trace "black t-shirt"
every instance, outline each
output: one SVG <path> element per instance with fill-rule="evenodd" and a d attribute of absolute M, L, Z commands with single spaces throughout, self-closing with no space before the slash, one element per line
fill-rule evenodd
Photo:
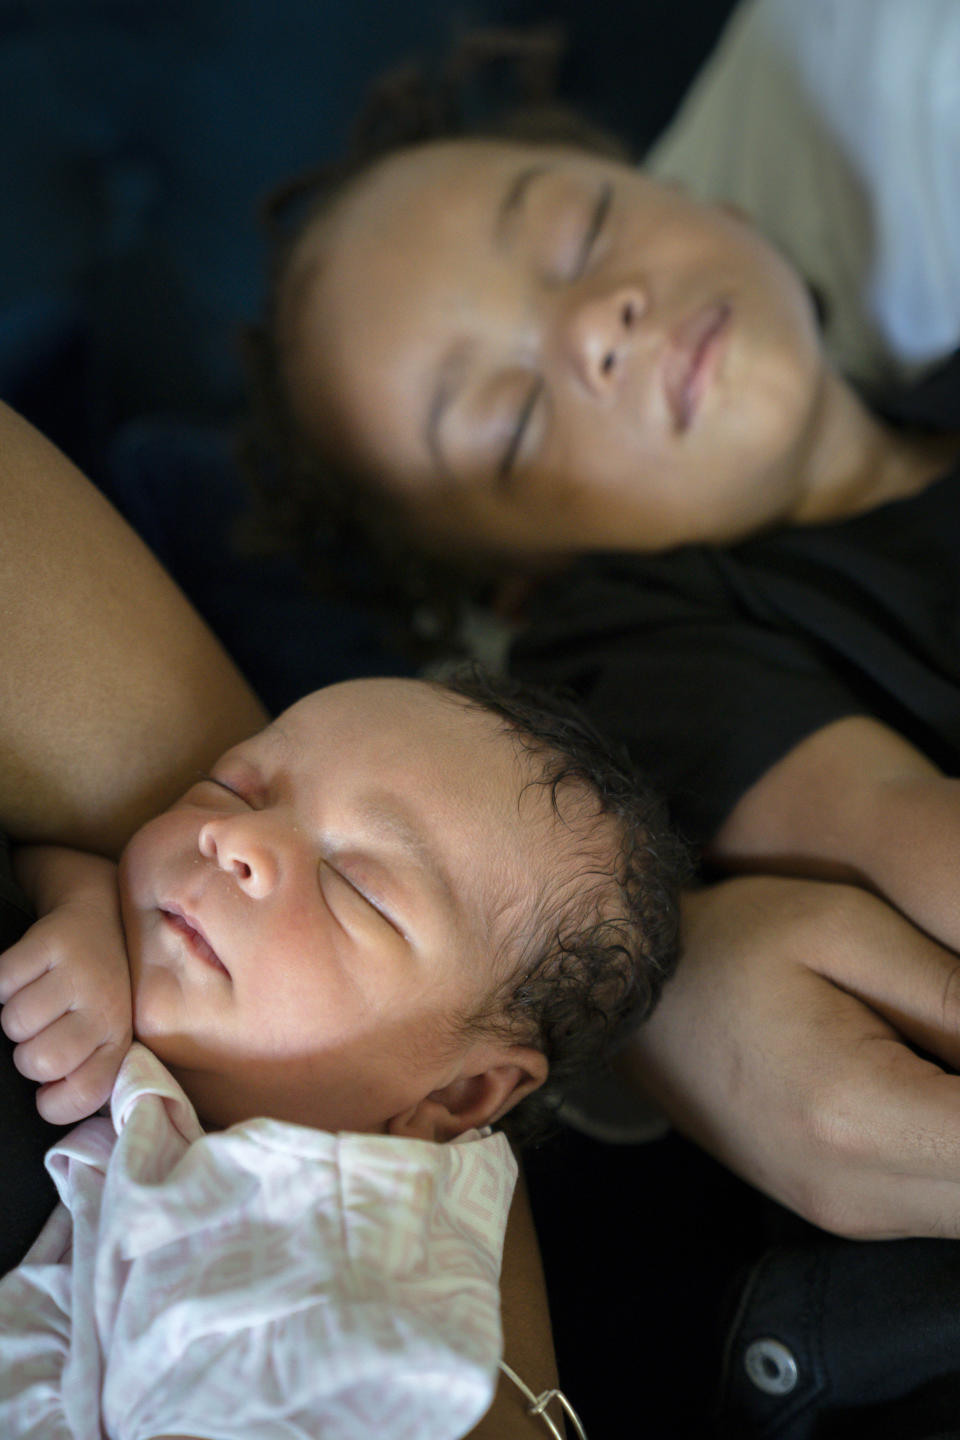
<path fill-rule="evenodd" d="M 669 795 L 678 824 L 693 841 L 708 840 L 744 791 L 804 737 L 844 715 L 870 714 L 900 732 L 948 773 L 960 773 L 960 466 L 920 494 L 837 524 L 779 530 L 727 549 L 692 547 L 663 556 L 605 555 L 589 557 L 539 591 L 527 628 L 513 647 L 512 669 L 530 679 L 573 687 L 601 729 L 626 742 L 635 758 Z M 960 359 L 959 355 L 931 381 L 890 408 L 898 419 L 960 429 Z"/>

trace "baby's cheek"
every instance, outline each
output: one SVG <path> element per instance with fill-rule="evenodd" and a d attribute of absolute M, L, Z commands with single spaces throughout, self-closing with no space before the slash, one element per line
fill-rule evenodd
<path fill-rule="evenodd" d="M 118 868 L 118 882 L 122 907 L 128 904 L 135 904 L 144 887 L 151 867 L 152 835 L 156 821 L 151 821 L 139 829 L 127 844 L 121 855 Z"/>
<path fill-rule="evenodd" d="M 164 900 L 173 877 L 191 861 L 199 858 L 194 832 L 197 828 L 196 822 L 191 823 L 189 812 L 175 807 L 148 822 L 137 831 L 125 847 L 119 862 L 118 881 L 122 908 L 137 907 L 147 908 Z"/>
<path fill-rule="evenodd" d="M 164 1033 L 163 1014 L 168 1007 L 163 1004 L 163 991 L 167 979 L 162 971 L 146 962 L 143 955 L 143 946 L 139 938 L 129 946 L 134 1030 L 135 1037 L 152 1048 L 162 1060 L 160 1041 Z"/>

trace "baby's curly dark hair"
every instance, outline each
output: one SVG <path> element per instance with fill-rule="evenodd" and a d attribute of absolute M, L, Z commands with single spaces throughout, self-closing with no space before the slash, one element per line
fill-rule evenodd
<path fill-rule="evenodd" d="M 269 250 L 268 294 L 262 322 L 247 329 L 243 337 L 250 411 L 240 441 L 240 463 L 253 491 L 253 506 L 242 529 L 245 546 L 293 553 L 316 587 L 356 599 L 379 616 L 414 659 L 456 648 L 464 608 L 472 601 L 485 601 L 505 572 L 506 561 L 492 553 L 446 555 L 415 529 L 402 505 L 376 477 L 349 468 L 302 433 L 287 400 L 279 322 L 283 284 L 299 239 L 320 216 L 332 209 L 350 185 L 386 155 L 420 144 L 450 138 L 509 138 L 529 143 L 562 144 L 621 159 L 630 158 L 623 144 L 556 100 L 565 37 L 556 25 L 525 31 L 487 31 L 468 36 L 439 67 L 413 63 L 382 78 L 370 91 L 343 157 L 299 176 L 271 193 L 263 207 Z"/>
<path fill-rule="evenodd" d="M 575 863 L 557 865 L 557 881 L 538 896 L 525 934 L 511 938 L 504 960 L 505 977 L 465 1028 L 539 1049 L 549 1062 L 549 1080 L 505 1117 L 503 1127 L 517 1144 L 539 1139 L 554 1126 L 557 1106 L 571 1083 L 603 1065 L 656 1004 L 679 955 L 679 896 L 691 873 L 688 853 L 667 820 L 665 807 L 622 749 L 604 739 L 570 698 L 471 665 L 444 678 L 443 685 L 458 696 L 499 716 L 534 764 L 531 783 L 545 786 L 577 852 Z"/>

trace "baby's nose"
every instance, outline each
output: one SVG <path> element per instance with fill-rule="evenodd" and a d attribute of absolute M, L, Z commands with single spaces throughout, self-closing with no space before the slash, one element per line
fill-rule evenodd
<path fill-rule="evenodd" d="M 255 826 L 255 815 L 224 816 L 208 821 L 201 827 L 198 844 L 201 855 L 212 861 L 224 872 L 232 875 L 243 890 L 253 898 L 264 898 L 272 892 L 279 880 L 280 868 L 276 846 L 272 844 L 265 825 Z"/>
<path fill-rule="evenodd" d="M 638 324 L 647 310 L 648 300 L 644 290 L 638 285 L 632 284 L 618 287 L 605 293 L 581 298 L 573 305 L 567 319 L 567 342 L 571 358 L 581 381 L 594 394 L 600 396 L 609 392 L 618 385 L 627 349 Z"/>

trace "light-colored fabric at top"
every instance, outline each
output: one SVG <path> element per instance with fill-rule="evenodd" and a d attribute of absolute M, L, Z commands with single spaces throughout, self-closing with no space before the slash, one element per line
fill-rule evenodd
<path fill-rule="evenodd" d="M 181 1087 L 149 1051 L 135 1043 L 115 1084 L 110 1114 L 82 1123 L 49 1153 L 47 1163 L 62 1200 L 23 1264 L 0 1281 L 0 1434 L 7 1440 L 139 1440 L 158 1435 L 187 1434 L 210 1440 L 285 1440 L 322 1434 L 328 1439 L 455 1440 L 469 1431 L 491 1403 L 501 1349 L 498 1284 L 503 1236 L 517 1171 L 505 1137 L 473 1133 L 449 1146 L 377 1135 L 333 1134 L 261 1119 L 205 1136 Z"/>
<path fill-rule="evenodd" d="M 852 377 L 869 382 L 908 381 L 960 344 L 960 8 L 956 0 L 741 0 L 718 45 L 647 163 L 658 175 L 679 180 L 705 198 L 721 198 L 743 207 L 830 301 L 826 340 L 838 365 Z"/>

